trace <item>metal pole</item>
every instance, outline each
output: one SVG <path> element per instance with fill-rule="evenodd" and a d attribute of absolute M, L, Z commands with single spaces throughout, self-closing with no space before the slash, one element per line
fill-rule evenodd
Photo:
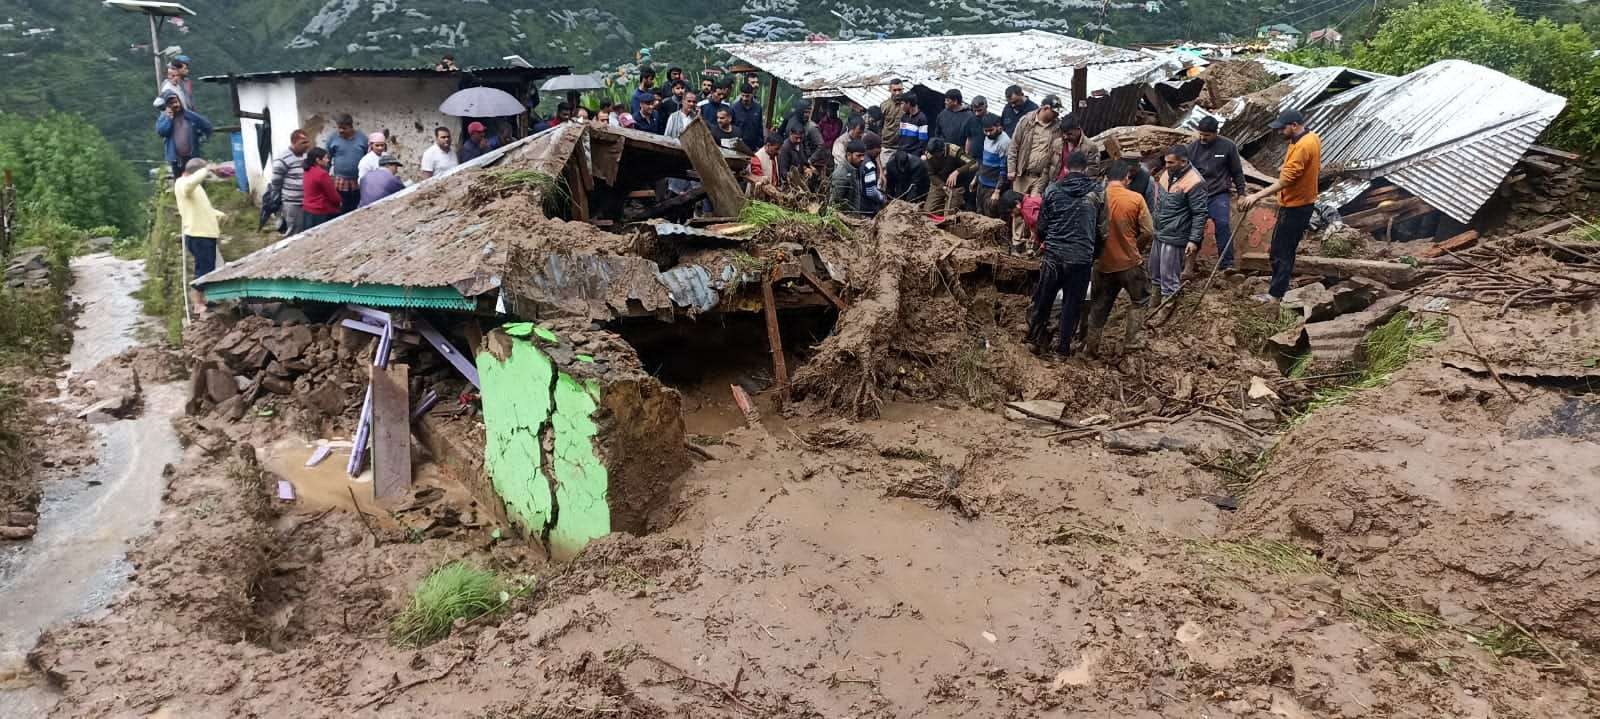
<path fill-rule="evenodd" d="M 162 69 L 160 50 L 157 37 L 158 23 L 157 16 L 152 14 L 147 16 L 149 20 L 151 33 L 151 46 L 156 76 L 157 91 L 159 92 L 165 78 Z"/>

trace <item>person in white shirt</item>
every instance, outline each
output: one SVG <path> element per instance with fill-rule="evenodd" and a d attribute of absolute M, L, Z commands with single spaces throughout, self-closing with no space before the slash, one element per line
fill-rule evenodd
<path fill-rule="evenodd" d="M 695 101 L 697 93 L 691 92 L 686 92 L 679 112 L 674 112 L 668 120 L 663 135 L 668 138 L 677 139 L 699 114 L 699 109 Z"/>
<path fill-rule="evenodd" d="M 458 163 L 457 155 L 452 147 L 452 139 L 450 131 L 442 126 L 435 129 L 435 145 L 429 147 L 424 153 L 421 160 L 422 176 L 426 179 L 454 168 Z"/>
<path fill-rule="evenodd" d="M 358 167 L 358 180 L 365 177 L 370 171 L 378 168 L 380 159 L 387 151 L 387 138 L 383 132 L 373 132 L 368 135 L 368 145 L 369 151 L 360 161 Z"/>

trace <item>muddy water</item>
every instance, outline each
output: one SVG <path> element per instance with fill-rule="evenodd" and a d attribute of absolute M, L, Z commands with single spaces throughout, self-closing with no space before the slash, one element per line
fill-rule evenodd
<path fill-rule="evenodd" d="M 164 465 L 177 462 L 182 453 L 169 419 L 181 410 L 184 394 L 180 384 L 145 385 L 143 411 L 139 418 L 94 426 L 99 445 L 99 460 L 80 475 L 48 484 L 41 504 L 38 534 L 0 562 L 0 667 L 0 717 L 20 718 L 46 715 L 57 698 L 25 664 L 25 657 L 42 631 L 52 625 L 101 610 L 124 587 L 130 570 L 124 557 L 132 541 L 150 529 L 160 510 Z M 82 306 L 67 372 L 60 384 L 128 348 L 151 329 L 132 294 L 144 279 L 142 263 L 99 254 L 73 261 L 73 296 Z"/>

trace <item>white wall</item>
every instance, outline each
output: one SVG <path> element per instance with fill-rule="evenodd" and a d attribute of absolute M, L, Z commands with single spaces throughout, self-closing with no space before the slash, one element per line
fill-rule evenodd
<path fill-rule="evenodd" d="M 288 147 L 290 134 L 298 126 L 300 115 L 296 97 L 295 82 L 291 77 L 264 81 L 240 81 L 239 86 L 240 111 L 257 113 L 269 112 L 272 121 L 271 145 L 274 153 Z M 244 142 L 246 169 L 252 194 L 258 200 L 264 190 L 267 178 L 263 178 L 262 169 L 269 158 L 261 158 L 257 150 L 257 139 L 262 123 L 256 120 L 240 119 L 241 131 Z"/>
<path fill-rule="evenodd" d="M 346 112 L 353 116 L 357 131 L 363 134 L 386 130 L 390 138 L 389 151 L 402 161 L 401 177 L 409 181 L 420 180 L 420 163 L 422 154 L 433 141 L 433 129 L 439 126 L 450 128 L 457 149 L 462 138 L 459 119 L 440 114 L 437 107 L 459 88 L 459 76 L 452 73 L 438 78 L 372 77 L 320 77 L 301 79 L 297 84 L 300 126 L 310 132 L 320 147 L 337 131 L 334 118 Z"/>

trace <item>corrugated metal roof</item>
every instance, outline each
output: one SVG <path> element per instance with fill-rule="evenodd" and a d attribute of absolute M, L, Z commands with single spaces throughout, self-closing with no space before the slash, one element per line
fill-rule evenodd
<path fill-rule="evenodd" d="M 435 70 L 431 67 L 409 68 L 330 68 L 265 71 L 227 75 L 209 75 L 198 78 L 201 82 L 227 83 L 231 77 L 238 80 L 258 80 L 294 77 L 343 76 L 388 77 L 420 77 L 463 76 L 477 74 L 495 74 L 524 76 L 535 79 L 570 73 L 570 66 L 553 65 L 534 67 L 508 66 L 491 66 L 464 68 L 456 72 Z"/>
<path fill-rule="evenodd" d="M 1331 91 L 1337 93 L 1372 81 L 1390 76 L 1337 66 L 1305 69 L 1263 91 L 1235 98 L 1215 113 L 1222 121 L 1222 132 L 1240 145 L 1248 144 L 1267 136 L 1271 131 L 1268 125 L 1284 109 L 1305 110 Z"/>
<path fill-rule="evenodd" d="M 1384 77 L 1325 99 L 1306 110 L 1307 125 L 1321 136 L 1324 175 L 1387 179 L 1458 221 L 1469 222 L 1523 155 L 1564 108 L 1567 100 L 1491 69 L 1461 60 L 1445 60 L 1400 77 Z"/>
<path fill-rule="evenodd" d="M 1118 48 L 1036 30 L 1026 32 L 851 41 L 722 44 L 719 48 L 792 84 L 808 96 L 844 96 L 863 105 L 879 104 L 888 98 L 886 85 L 894 77 L 941 92 L 952 87 L 961 89 L 966 96 L 985 95 L 993 107 L 1003 100 L 1005 87 L 1016 83 L 1035 98 L 1050 93 L 1070 95 L 1072 68 L 1083 64 L 1089 67 L 1088 90 L 1092 92 L 1162 79 L 1194 63 L 1194 58 L 1175 53 Z"/>

